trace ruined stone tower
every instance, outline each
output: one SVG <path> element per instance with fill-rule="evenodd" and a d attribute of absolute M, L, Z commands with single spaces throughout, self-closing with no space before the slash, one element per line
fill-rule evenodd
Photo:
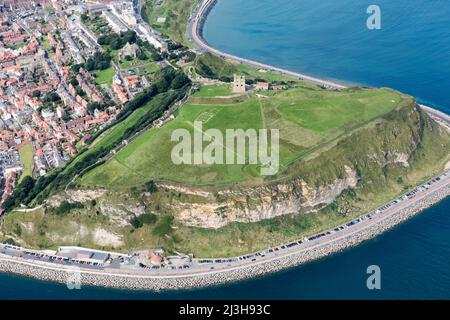
<path fill-rule="evenodd" d="M 232 85 L 232 91 L 235 93 L 244 93 L 246 92 L 245 77 L 244 75 L 240 75 L 234 74 L 234 81 Z"/>

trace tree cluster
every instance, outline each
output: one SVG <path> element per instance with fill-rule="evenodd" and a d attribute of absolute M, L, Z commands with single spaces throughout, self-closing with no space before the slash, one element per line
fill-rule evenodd
<path fill-rule="evenodd" d="M 145 128 L 156 119 L 160 118 L 163 114 L 173 103 L 182 99 L 188 91 L 191 83 L 189 79 L 181 70 L 177 70 L 167 67 L 157 72 L 154 83 L 126 105 L 119 115 L 115 124 L 124 120 L 136 109 L 150 103 L 147 113 L 137 121 L 134 125 L 130 127 L 120 136 L 101 147 L 81 150 L 79 154 L 68 162 L 64 168 L 59 168 L 54 170 L 49 174 L 34 180 L 30 177 L 25 177 L 9 198 L 1 205 L 7 212 L 21 204 L 28 205 L 34 200 L 39 203 L 46 199 L 52 192 L 64 189 L 76 175 L 103 163 L 105 158 L 111 151 L 137 132 Z M 103 132 L 108 128 L 101 130 L 91 138 L 90 143 Z M 152 188 L 150 184 L 148 188 Z"/>
<path fill-rule="evenodd" d="M 118 50 L 122 48 L 128 43 L 133 44 L 131 43 L 136 43 L 137 39 L 137 34 L 133 31 L 127 31 L 123 32 L 119 33 L 121 34 L 113 33 L 99 37 L 98 42 L 101 45 L 108 45 L 111 49 L 115 50 Z"/>
<path fill-rule="evenodd" d="M 103 70 L 109 68 L 111 64 L 111 55 L 107 52 L 95 52 L 93 56 L 91 57 L 85 62 L 84 67 L 87 71 L 99 70 Z"/>

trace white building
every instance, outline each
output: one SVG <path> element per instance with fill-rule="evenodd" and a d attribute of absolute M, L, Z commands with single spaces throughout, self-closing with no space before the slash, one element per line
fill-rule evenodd
<path fill-rule="evenodd" d="M 58 106 L 56 110 L 57 117 L 60 118 L 64 117 L 65 113 L 65 111 L 62 107 Z"/>
<path fill-rule="evenodd" d="M 142 24 L 139 24 L 138 29 L 139 35 L 142 36 L 151 44 L 156 48 L 159 49 L 164 48 L 164 44 L 155 36 L 157 35 L 152 34 L 152 32 Z"/>
<path fill-rule="evenodd" d="M 112 13 L 121 19 L 127 24 L 130 26 L 136 26 L 137 24 L 137 18 L 136 18 L 132 2 L 122 1 L 123 2 L 114 3 L 110 5 L 111 11 Z"/>
<path fill-rule="evenodd" d="M 111 26 L 112 30 L 116 33 L 124 32 L 128 30 L 128 29 L 125 24 L 121 21 L 120 20 L 117 16 L 112 13 L 108 11 L 105 11 L 102 13 L 105 18 L 110 26 Z"/>
<path fill-rule="evenodd" d="M 52 120 L 55 115 L 54 112 L 48 109 L 45 109 L 41 111 L 42 115 L 42 116 L 47 123 L 49 121 Z"/>

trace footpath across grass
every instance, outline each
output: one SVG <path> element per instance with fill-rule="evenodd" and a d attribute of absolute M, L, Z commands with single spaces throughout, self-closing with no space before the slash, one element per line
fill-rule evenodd
<path fill-rule="evenodd" d="M 253 94 L 248 94 L 244 100 L 236 102 L 231 98 L 216 99 L 214 95 L 225 96 L 230 93 L 228 84 L 219 86 L 205 86 L 184 105 L 178 113 L 176 119 L 159 128 L 152 129 L 131 143 L 111 160 L 87 173 L 81 180 L 80 184 L 87 187 L 127 188 L 139 186 L 150 180 L 167 181 L 189 185 L 218 188 L 244 182 L 251 184 L 261 179 L 259 172 L 260 165 L 191 165 L 187 164 L 175 165 L 171 158 L 171 152 L 177 142 L 171 141 L 172 132 L 177 129 L 187 129 L 193 137 L 193 125 L 195 121 L 203 121 L 203 131 L 210 129 L 219 129 L 225 137 L 226 129 L 277 129 L 280 133 L 280 173 L 290 165 L 313 152 L 317 152 L 340 137 L 395 109 L 406 97 L 394 91 L 386 89 L 355 89 L 338 92 L 319 89 L 315 90 L 296 88 L 272 94 L 266 98 L 260 98 Z"/>

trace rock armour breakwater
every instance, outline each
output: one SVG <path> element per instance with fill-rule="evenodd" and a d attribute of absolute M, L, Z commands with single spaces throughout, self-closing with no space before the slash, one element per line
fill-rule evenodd
<path fill-rule="evenodd" d="M 193 275 L 153 276 L 144 276 L 120 274 L 100 273 L 81 271 L 81 279 L 82 285 L 87 285 L 136 290 L 162 290 L 195 288 L 226 283 L 255 277 L 293 267 L 339 252 L 359 244 L 364 241 L 372 238 L 388 230 L 445 198 L 450 195 L 450 184 L 432 193 L 425 198 L 401 210 L 390 215 L 374 224 L 345 236 L 317 246 L 305 251 L 293 252 L 269 261 L 262 261 L 257 264 L 243 266 L 235 269 L 207 272 Z M 0 255 L 0 271 L 10 273 L 18 274 L 54 282 L 66 283 L 72 273 L 68 270 L 52 268 L 52 266 L 32 264 L 20 259 L 13 259 Z"/>

